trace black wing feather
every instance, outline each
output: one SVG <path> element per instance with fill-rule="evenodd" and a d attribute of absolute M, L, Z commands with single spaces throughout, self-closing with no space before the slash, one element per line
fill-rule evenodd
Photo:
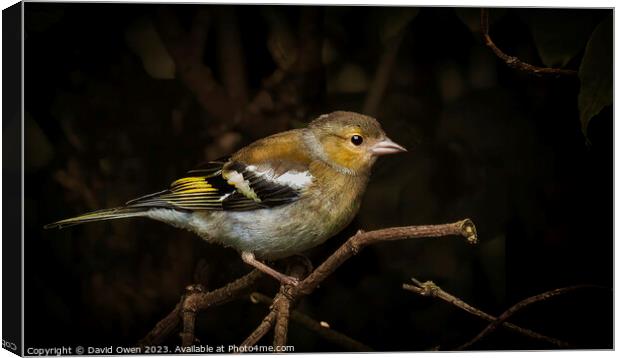
<path fill-rule="evenodd" d="M 248 169 L 245 164 L 238 162 L 229 162 L 227 158 L 203 164 L 200 168 L 189 171 L 188 176 L 174 182 L 169 189 L 137 198 L 126 203 L 127 207 L 138 207 L 167 208 L 180 210 L 245 211 L 273 207 L 289 203 L 298 199 L 301 193 L 298 189 L 274 181 L 257 174 Z M 222 175 L 225 170 L 233 170 L 242 175 L 256 194 L 258 201 L 243 194 Z"/>
<path fill-rule="evenodd" d="M 240 162 L 234 162 L 227 166 L 227 170 L 233 170 L 242 175 L 244 179 L 248 181 L 250 187 L 256 194 L 260 201 L 258 202 L 239 193 L 226 199 L 225 202 L 230 205 L 234 203 L 242 202 L 247 205 L 253 204 L 257 208 L 273 207 L 289 203 L 298 199 L 301 194 L 300 190 L 259 175 L 248 169 L 246 165 Z"/>

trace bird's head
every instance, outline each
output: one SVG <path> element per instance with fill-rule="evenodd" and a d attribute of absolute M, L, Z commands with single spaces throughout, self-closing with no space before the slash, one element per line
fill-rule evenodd
<path fill-rule="evenodd" d="M 406 151 L 406 149 L 388 138 L 376 119 L 358 113 L 341 111 L 323 115 L 310 123 L 307 129 L 309 133 L 311 150 L 327 163 L 351 174 L 365 173 L 369 171 L 378 156 L 397 153 Z"/>

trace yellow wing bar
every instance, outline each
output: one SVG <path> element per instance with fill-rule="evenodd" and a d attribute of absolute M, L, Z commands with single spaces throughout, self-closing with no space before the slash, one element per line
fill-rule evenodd
<path fill-rule="evenodd" d="M 181 194 L 200 193 L 204 193 L 215 192 L 218 190 L 206 181 L 207 176 L 196 176 L 194 177 L 187 177 L 179 179 L 172 183 L 170 190 L 174 193 Z"/>

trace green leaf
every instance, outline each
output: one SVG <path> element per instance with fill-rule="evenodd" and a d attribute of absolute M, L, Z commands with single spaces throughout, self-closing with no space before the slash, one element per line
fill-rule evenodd
<path fill-rule="evenodd" d="M 419 12 L 419 8 L 411 7 L 404 7 L 402 8 L 382 8 L 379 10 L 382 24 L 380 28 L 380 35 L 381 41 L 385 44 L 392 40 L 393 38 L 397 37 L 416 16 Z"/>
<path fill-rule="evenodd" d="M 613 98 L 613 30 L 612 16 L 610 15 L 600 23 L 594 31 L 586 47 L 584 56 L 578 73 L 581 83 L 580 92 L 578 98 L 578 104 L 583 133 L 587 136 L 587 129 L 591 118 L 598 114 L 604 107 L 612 104 Z"/>
<path fill-rule="evenodd" d="M 600 18 L 600 10 L 574 9 L 523 9 L 518 12 L 521 19 L 528 25 L 537 49 L 542 61 L 546 66 L 553 67 L 563 67 L 574 57 L 583 50 L 592 31 Z"/>

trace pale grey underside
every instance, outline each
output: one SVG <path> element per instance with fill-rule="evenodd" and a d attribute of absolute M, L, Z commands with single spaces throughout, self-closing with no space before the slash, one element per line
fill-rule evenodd
<path fill-rule="evenodd" d="M 253 252 L 258 258 L 267 259 L 278 259 L 297 254 L 320 244 L 343 229 L 352 219 L 357 211 L 358 203 L 345 204 L 346 212 L 341 212 L 331 199 L 321 201 L 304 198 L 292 203 L 273 208 L 261 209 L 241 212 L 229 211 L 207 211 L 185 212 L 168 209 L 150 209 L 145 216 L 194 232 L 207 241 L 221 244 L 239 251 L 246 251 Z"/>

